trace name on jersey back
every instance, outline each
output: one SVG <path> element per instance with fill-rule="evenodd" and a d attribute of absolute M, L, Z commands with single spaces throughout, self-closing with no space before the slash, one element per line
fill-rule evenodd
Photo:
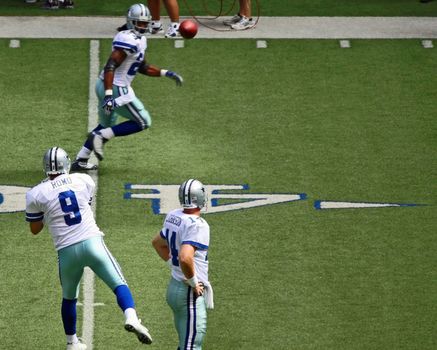
<path fill-rule="evenodd" d="M 181 218 L 173 215 L 169 215 L 166 220 L 166 222 L 173 224 L 177 226 L 180 226 L 181 224 Z"/>
<path fill-rule="evenodd" d="M 51 185 L 52 185 L 52 189 L 55 189 L 60 187 L 64 185 L 71 184 L 72 184 L 72 179 L 70 177 L 66 177 L 61 179 L 56 179 L 52 181 L 50 181 Z"/>

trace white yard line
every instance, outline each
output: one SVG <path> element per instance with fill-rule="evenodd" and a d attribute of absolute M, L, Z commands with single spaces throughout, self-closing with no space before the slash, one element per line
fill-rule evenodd
<path fill-rule="evenodd" d="M 83 317 L 82 338 L 86 345 L 88 350 L 93 350 L 94 314 L 94 274 L 90 268 L 86 267 L 84 272 L 83 281 Z M 90 57 L 89 84 L 88 118 L 88 131 L 91 131 L 97 124 L 97 98 L 94 91 L 95 81 L 96 77 L 98 76 L 100 63 L 99 62 L 99 40 L 91 40 L 89 53 Z M 96 184 L 95 195 L 92 204 L 92 209 L 95 216 L 96 213 L 96 207 L 98 184 L 98 171 L 88 172 Z M 99 162 L 92 154 L 90 161 L 96 164 Z"/>

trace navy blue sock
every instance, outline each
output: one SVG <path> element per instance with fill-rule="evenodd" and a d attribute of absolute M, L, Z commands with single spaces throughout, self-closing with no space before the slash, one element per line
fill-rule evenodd
<path fill-rule="evenodd" d="M 135 308 L 135 306 L 133 298 L 130 290 L 128 286 L 126 285 L 120 285 L 114 290 L 114 294 L 115 293 L 117 298 L 117 302 L 119 306 L 122 310 L 123 312 L 128 308 Z"/>
<path fill-rule="evenodd" d="M 113 132 L 116 137 L 121 136 L 125 136 L 142 131 L 143 129 L 140 125 L 133 121 L 126 121 L 124 122 L 119 124 L 112 127 Z"/>
<path fill-rule="evenodd" d="M 87 139 L 84 144 L 84 148 L 85 147 L 91 150 L 92 149 L 92 145 L 89 141 L 88 139 Z M 92 132 L 100 130 L 104 128 L 102 125 L 98 124 L 97 127 L 92 130 Z"/>
<path fill-rule="evenodd" d="M 76 334 L 76 322 L 77 318 L 76 307 L 77 299 L 70 300 L 66 299 L 63 299 L 62 302 L 61 312 L 65 333 L 67 335 L 72 335 Z"/>

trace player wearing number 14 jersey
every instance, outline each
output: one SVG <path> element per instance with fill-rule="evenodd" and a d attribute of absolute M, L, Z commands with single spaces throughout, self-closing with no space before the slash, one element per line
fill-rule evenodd
<path fill-rule="evenodd" d="M 208 253 L 210 237 L 210 230 L 207 221 L 200 217 L 201 210 L 206 204 L 207 199 L 205 189 L 202 183 L 195 179 L 190 179 L 181 184 L 179 191 L 179 200 L 183 209 L 176 209 L 167 214 L 161 232 L 155 236 L 152 243 L 159 256 L 171 266 L 172 276 L 167 289 L 167 302 L 174 313 L 174 322 L 179 338 L 179 350 L 201 350 L 204 336 L 206 332 L 207 314 L 206 309 L 213 308 L 213 292 L 208 277 Z"/>
<path fill-rule="evenodd" d="M 103 147 L 106 142 L 115 137 L 127 136 L 149 128 L 152 122 L 151 117 L 141 101 L 137 98 L 131 86 L 133 80 L 137 73 L 154 77 L 164 76 L 174 80 L 178 86 L 182 85 L 183 80 L 181 76 L 169 70 L 159 68 L 146 62 L 145 55 L 147 44 L 146 34 L 151 18 L 149 9 L 144 4 L 135 4 L 128 9 L 126 25 L 120 27 L 120 31 L 114 38 L 112 44 L 112 51 L 102 72 L 96 82 L 96 92 L 98 99 L 98 105 L 99 123 L 89 135 L 72 165 L 72 170 L 78 171 L 83 170 L 96 170 L 97 166 L 88 162 L 92 150 L 99 160 L 103 160 Z M 116 125 L 119 116 L 128 119 Z"/>
<path fill-rule="evenodd" d="M 26 197 L 26 219 L 30 224 L 30 231 L 36 236 L 46 225 L 51 234 L 58 254 L 59 272 L 63 297 L 61 311 L 64 328 L 67 340 L 67 350 L 84 350 L 87 346 L 76 337 L 76 305 L 79 292 L 79 283 L 86 265 L 109 286 L 116 296 L 118 304 L 125 316 L 125 330 L 135 333 L 142 343 L 150 344 L 152 340 L 147 328 L 143 326 L 137 316 L 133 297 L 117 262 L 106 246 L 103 240 L 103 234 L 97 226 L 90 206 L 96 184 L 88 174 L 69 174 L 70 164 L 70 159 L 64 150 L 58 147 L 53 147 L 46 152 L 43 159 L 43 164 L 47 179 L 27 192 Z"/>

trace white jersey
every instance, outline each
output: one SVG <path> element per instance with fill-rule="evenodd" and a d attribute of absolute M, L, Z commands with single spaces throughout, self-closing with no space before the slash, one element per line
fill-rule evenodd
<path fill-rule="evenodd" d="M 145 36 L 138 36 L 131 30 L 126 30 L 118 33 L 114 38 L 112 44 L 112 50 L 119 49 L 124 51 L 127 55 L 125 59 L 119 67 L 115 70 L 113 84 L 118 86 L 125 87 L 130 85 L 135 76 L 140 65 L 145 60 L 145 51 L 147 48 L 147 40 Z M 102 71 L 99 78 L 103 80 L 104 72 Z"/>
<path fill-rule="evenodd" d="M 85 174 L 74 173 L 57 176 L 55 179 L 43 182 L 29 190 L 26 194 L 26 220 L 30 222 L 35 221 L 43 221 L 50 231 L 56 250 L 63 248 L 95 236 L 102 236 L 103 234 L 97 226 L 90 206 L 95 187 L 95 183 L 89 175 Z"/>
<path fill-rule="evenodd" d="M 195 271 L 200 282 L 209 282 L 208 277 L 208 252 L 210 237 L 210 231 L 208 223 L 201 217 L 184 213 L 182 209 L 176 209 L 167 214 L 160 234 L 162 238 L 166 240 L 170 250 L 172 265 L 172 277 L 179 281 L 184 281 L 186 278 L 181 270 L 178 258 L 179 252 L 183 244 L 190 244 L 196 248 L 194 257 Z"/>

